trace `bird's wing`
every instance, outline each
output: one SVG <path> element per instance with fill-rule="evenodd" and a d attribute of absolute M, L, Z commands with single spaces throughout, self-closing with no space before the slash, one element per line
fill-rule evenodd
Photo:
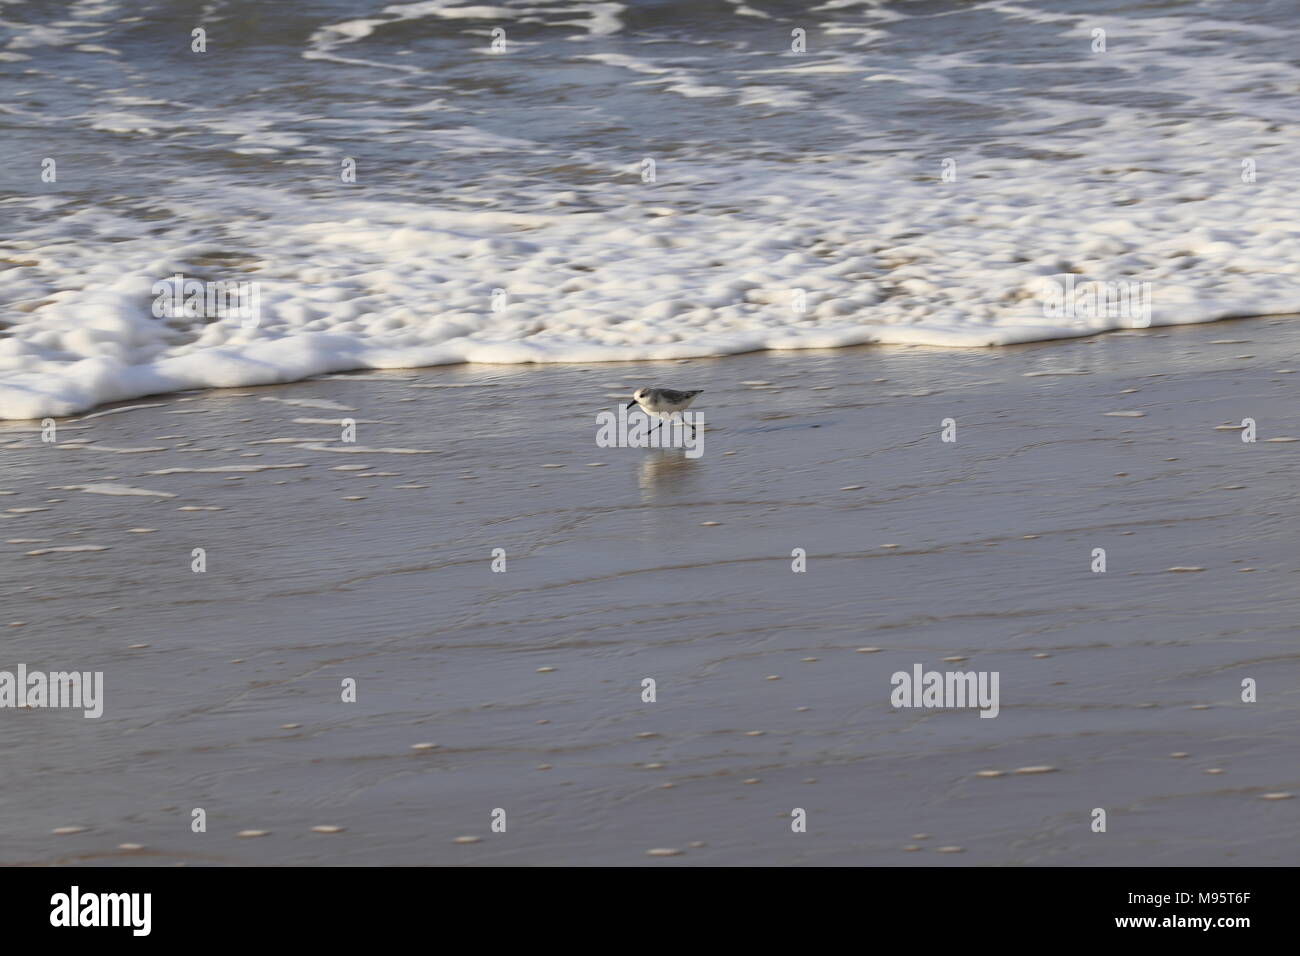
<path fill-rule="evenodd" d="M 703 390 L 697 390 L 681 391 L 669 389 L 660 389 L 659 393 L 662 398 L 671 403 L 679 403 L 690 399 L 699 394 Z"/>

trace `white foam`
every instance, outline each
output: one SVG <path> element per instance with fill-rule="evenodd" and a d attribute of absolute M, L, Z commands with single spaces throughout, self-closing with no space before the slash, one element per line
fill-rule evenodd
<path fill-rule="evenodd" d="M 70 261 L 64 244 L 36 245 L 22 255 L 40 264 L 17 280 L 16 298 L 49 302 L 22 314 L 0 342 L 0 418 L 76 414 L 101 403 L 184 389 L 284 383 L 324 373 L 474 362 L 505 363 L 675 359 L 766 349 L 818 348 L 870 343 L 983 346 L 1074 336 L 1125 326 L 1119 319 L 1047 318 L 1036 295 L 1045 279 L 1150 280 L 1154 325 L 1196 322 L 1229 315 L 1300 311 L 1300 225 L 1277 214 L 1291 205 L 1291 189 L 1280 181 L 1214 185 L 1203 200 L 1178 204 L 1160 201 L 1171 181 L 1158 173 L 1132 173 L 1119 190 L 1147 201 L 1127 207 L 1124 219 L 1095 199 L 1095 187 L 1063 180 L 1044 193 L 1033 161 L 981 162 L 982 180 L 916 181 L 916 165 L 894 160 L 874 163 L 877 181 L 838 170 L 788 170 L 781 195 L 751 197 L 740 211 L 698 212 L 683 204 L 673 216 L 647 215 L 636 202 L 672 203 L 673 191 L 629 189 L 622 208 L 551 215 L 518 215 L 355 201 L 282 210 L 276 238 L 263 237 L 262 324 L 249 330 L 232 321 L 204 325 L 187 338 L 162 325 L 150 312 L 149 286 L 183 264 L 165 260 L 165 243 L 147 238 L 117 243 L 113 262 Z M 347 410 L 338 403 L 293 398 L 291 406 Z M 499 313 L 491 310 L 493 289 L 507 288 L 509 306 Z M 791 312 L 791 295 L 805 289 L 807 312 Z M 1197 268 L 1183 271 L 1180 258 L 1197 256 Z"/>
<path fill-rule="evenodd" d="M 434 450 L 393 447 L 368 447 L 351 444 L 337 445 L 329 445 L 322 443 L 303 443 L 292 446 L 306 450 L 351 454 L 391 454 L 412 455 L 435 454 Z"/>
<path fill-rule="evenodd" d="M 109 546 L 87 545 L 77 545 L 75 546 L 62 546 L 32 550 L 25 553 L 30 556 L 37 556 L 55 553 L 98 552 L 110 550 Z"/>
<path fill-rule="evenodd" d="M 297 469 L 308 467 L 302 463 L 289 463 L 285 464 L 270 464 L 250 466 L 219 466 L 194 468 L 184 467 L 174 467 L 150 471 L 148 474 L 162 476 L 176 474 L 214 474 L 237 473 L 254 473 L 275 470 Z"/>
<path fill-rule="evenodd" d="M 91 494 L 115 496 L 143 496 L 163 498 L 175 498 L 175 494 L 159 491 L 138 488 L 116 483 L 96 483 L 94 484 L 59 486 L 59 490 L 73 490 Z"/>

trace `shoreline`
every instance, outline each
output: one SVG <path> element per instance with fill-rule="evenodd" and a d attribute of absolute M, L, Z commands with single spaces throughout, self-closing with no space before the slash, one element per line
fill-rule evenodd
<path fill-rule="evenodd" d="M 92 404 L 73 403 L 77 410 L 20 417 L 0 417 L 0 422 L 32 422 L 47 418 L 74 419 L 118 405 L 147 399 L 200 392 L 250 388 L 267 388 L 351 373 L 414 372 L 461 366 L 493 368 L 572 366 L 620 367 L 627 365 L 714 360 L 765 353 L 818 352 L 880 347 L 935 349 L 950 351 L 1005 349 L 1096 338 L 1102 336 L 1262 319 L 1293 319 L 1300 316 L 1296 311 L 1247 315 L 1229 315 L 1135 328 L 1120 327 L 1088 330 L 1061 330 L 1049 337 L 1002 343 L 959 344 L 955 342 L 893 342 L 878 338 L 829 346 L 808 345 L 776 347 L 769 344 L 742 351 L 676 356 L 654 359 L 613 358 L 605 360 L 535 359 L 525 362 L 497 362 L 465 359 L 426 365 L 382 367 L 346 362 L 337 366 L 325 361 L 318 370 L 298 378 L 284 380 L 252 381 L 236 385 L 184 384 L 158 391 L 131 389 L 125 397 L 99 400 Z M 158 377 L 165 376 L 155 365 L 125 367 L 127 372 Z M 913 327 L 861 326 L 861 335 Z M 266 348 L 277 351 L 295 338 L 291 337 L 262 343 Z M 265 375 L 263 368 L 249 377 L 255 379 Z M 186 359 L 202 356 L 202 352 L 187 354 Z M 0 377 L 0 389 L 19 386 L 8 386 Z M 228 377 L 231 369 L 223 368 L 221 374 Z"/>

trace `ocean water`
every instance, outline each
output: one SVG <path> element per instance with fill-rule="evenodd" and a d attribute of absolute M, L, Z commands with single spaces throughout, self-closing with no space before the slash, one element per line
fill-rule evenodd
<path fill-rule="evenodd" d="M 1115 328 L 1300 311 L 1300 222 L 1295 164 L 1300 75 L 1293 44 L 1295 0 L 960 2 L 956 0 L 642 0 L 623 2 L 330 2 L 0 0 L 0 419 L 76 414 L 102 403 L 173 390 L 287 382 L 327 372 L 446 364 L 625 361 L 879 343 L 980 347 L 1077 336 Z M 157 286 L 179 275 L 204 282 L 257 283 L 256 323 L 210 314 L 156 314 Z M 1145 319 L 1084 308 L 1050 315 L 1043 302 L 1068 280 L 1149 288 Z M 191 49 L 194 29 L 205 31 L 206 52 Z"/>

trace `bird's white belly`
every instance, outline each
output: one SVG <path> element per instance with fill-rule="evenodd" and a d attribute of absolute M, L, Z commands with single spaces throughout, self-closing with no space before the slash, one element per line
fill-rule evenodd
<path fill-rule="evenodd" d="M 650 405 L 641 405 L 640 407 L 648 414 L 653 414 L 664 415 L 679 412 L 685 410 L 691 403 L 690 399 L 688 401 L 676 404 L 665 402 L 661 402 Z"/>
<path fill-rule="evenodd" d="M 651 416 L 666 416 L 685 408 L 685 405 L 680 406 L 665 404 L 659 404 L 657 405 L 639 405 L 642 411 Z"/>

